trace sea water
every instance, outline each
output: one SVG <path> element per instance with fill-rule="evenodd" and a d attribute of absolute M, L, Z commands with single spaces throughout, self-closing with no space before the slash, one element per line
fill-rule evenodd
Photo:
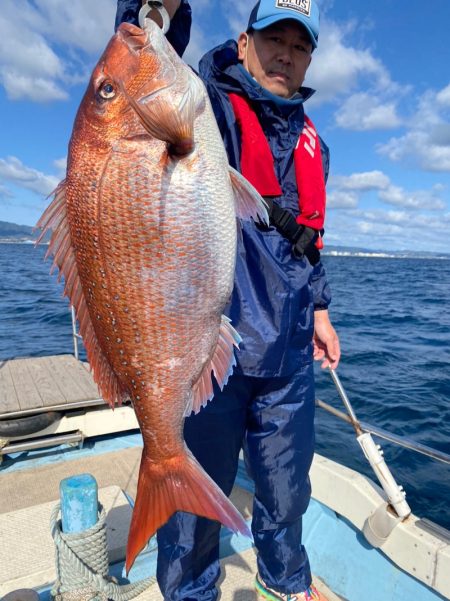
<path fill-rule="evenodd" d="M 450 260 L 441 258 L 405 258 L 362 256 L 323 256 L 333 294 L 330 316 L 340 336 L 342 357 L 338 373 L 357 416 L 360 420 L 450 454 Z M 49 273 L 50 263 L 42 261 L 46 248 L 15 244 L 0 244 L 0 359 L 74 352 L 68 300 L 62 297 L 62 286 Z M 398 482 L 405 487 L 408 501 L 416 514 L 430 519 L 450 529 L 450 467 L 381 440 L 386 460 Z M 353 428 L 318 408 L 316 420 L 317 452 L 373 477 L 372 473 L 356 441 Z M 316 397 L 340 409 L 344 408 L 329 374 L 316 366 Z"/>

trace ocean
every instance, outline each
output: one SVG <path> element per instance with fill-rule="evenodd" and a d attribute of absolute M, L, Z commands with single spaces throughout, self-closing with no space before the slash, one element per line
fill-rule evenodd
<path fill-rule="evenodd" d="M 330 315 L 341 339 L 342 357 L 338 373 L 357 416 L 360 420 L 450 454 L 450 260 L 434 258 L 351 256 L 323 256 L 333 294 Z M 0 360 L 16 357 L 48 355 L 73 352 L 71 321 L 67 300 L 62 297 L 62 287 L 49 273 L 50 263 L 43 261 L 46 248 L 23 244 L 0 244 Z M 450 530 L 450 466 L 430 459 L 380 440 L 386 460 L 399 484 L 403 485 L 410 505 L 416 515 L 430 519 Z M 316 420 L 317 452 L 373 477 L 356 440 L 353 428 L 318 408 Z M 340 409 L 344 408 L 329 374 L 316 366 L 316 397 Z"/>

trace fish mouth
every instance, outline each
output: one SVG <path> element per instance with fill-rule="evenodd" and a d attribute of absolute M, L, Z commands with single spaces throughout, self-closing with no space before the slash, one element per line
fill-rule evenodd
<path fill-rule="evenodd" d="M 156 35 L 150 35 L 148 31 L 144 30 L 130 23 L 123 22 L 117 30 L 117 34 L 123 43 L 126 44 L 130 51 L 138 55 L 144 52 L 155 57 L 153 64 L 154 72 L 151 79 L 151 91 L 141 94 L 137 90 L 136 97 L 137 101 L 140 105 L 144 106 L 161 92 L 174 84 L 176 80 L 176 71 L 170 59 L 165 51 L 164 46 L 158 38 L 159 28 L 154 24 L 157 31 Z M 142 88 L 146 87 L 146 83 L 142 83 Z"/>

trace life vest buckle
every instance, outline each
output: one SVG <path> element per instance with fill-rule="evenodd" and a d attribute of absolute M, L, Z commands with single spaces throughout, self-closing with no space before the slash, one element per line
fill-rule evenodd
<path fill-rule="evenodd" d="M 270 221 L 281 235 L 287 239 L 292 245 L 292 252 L 295 258 L 300 259 L 305 256 L 313 266 L 318 263 L 320 259 L 320 253 L 314 244 L 319 237 L 319 232 L 313 228 L 297 223 L 294 215 L 287 210 L 282 208 L 271 197 L 266 197 L 265 200 L 268 206 Z"/>

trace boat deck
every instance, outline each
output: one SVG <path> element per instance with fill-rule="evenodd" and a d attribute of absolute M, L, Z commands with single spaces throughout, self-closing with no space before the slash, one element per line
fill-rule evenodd
<path fill-rule="evenodd" d="M 124 493 L 135 499 L 141 452 L 141 447 L 126 448 L 126 443 L 123 448 L 117 451 L 92 454 L 88 452 L 69 450 L 66 457 L 59 455 L 57 460 L 48 462 L 38 457 L 33 468 L 27 459 L 22 468 L 20 456 L 7 463 L 0 478 L 2 493 L 0 497 L 0 529 L 3 543 L 0 547 L 0 562 L 3 567 L 0 579 L 0 597 L 10 591 L 26 587 L 41 589 L 41 601 L 47 601 L 48 594 L 41 585 L 55 581 L 54 545 L 50 535 L 49 518 L 52 509 L 59 498 L 59 484 L 62 479 L 78 473 L 91 473 L 97 480 L 99 487 L 99 497 L 107 512 L 108 538 L 111 562 L 123 561 L 129 524 L 131 517 L 131 508 Z M 256 601 L 256 594 L 253 587 L 256 565 L 255 555 L 247 540 L 238 542 L 238 552 L 234 552 L 228 538 L 222 545 L 222 575 L 220 586 L 222 601 Z M 132 579 L 144 578 L 155 571 L 155 555 L 154 551 L 141 555 L 131 573 Z M 237 485 L 232 494 L 232 500 L 247 520 L 251 517 L 252 494 Z M 160 601 L 162 597 L 157 586 L 152 586 L 138 597 L 137 601 Z M 335 596 L 321 581 L 316 580 L 316 585 L 327 594 L 330 601 L 339 601 L 340 597 Z M 72 459 L 74 455 L 79 455 L 80 459 Z"/>
<path fill-rule="evenodd" d="M 113 412 L 100 395 L 89 369 L 89 365 L 80 361 L 72 355 L 61 355 L 0 361 L 0 465 L 3 457 L 14 453 L 33 450 L 39 448 L 47 448 L 65 443 L 75 444 L 82 443 L 86 439 L 131 430 L 138 428 L 135 414 L 129 402 L 124 403 Z"/>
<path fill-rule="evenodd" d="M 37 414 L 62 406 L 64 416 L 39 433 L 41 440 L 19 441 L 0 447 L 0 566 L 0 597 L 18 588 L 31 587 L 39 590 L 40 601 L 50 601 L 49 589 L 55 579 L 54 544 L 50 534 L 49 515 L 59 497 L 60 480 L 77 474 L 90 473 L 96 478 L 100 491 L 100 498 L 108 512 L 107 526 L 114 535 L 110 545 L 110 574 L 121 578 L 131 512 L 129 498 L 135 498 L 142 447 L 142 440 L 132 407 L 124 406 L 112 411 L 102 401 L 85 366 L 70 355 L 0 362 L 0 421 L 13 422 L 16 416 Z M 330 601 L 341 599 L 376 601 L 383 599 L 438 601 L 450 598 L 450 533 L 413 515 L 396 525 L 380 549 L 371 548 L 362 534 L 373 515 L 386 515 L 386 496 L 378 486 L 361 474 L 316 454 L 311 471 L 313 497 L 304 520 L 303 537 L 312 565 L 322 579 L 341 596 L 336 598 L 320 581 L 316 582 Z M 236 536 L 223 529 L 221 552 L 224 574 L 221 584 L 221 601 L 256 601 L 253 582 L 256 569 L 254 552 L 248 539 Z M 252 503 L 252 487 L 242 463 L 239 469 L 232 499 L 245 518 L 250 522 Z M 151 543 L 148 549 L 140 555 L 130 574 L 132 582 L 155 574 L 156 564 L 155 546 Z M 140 601 L 161 600 L 158 588 L 152 587 L 139 597 Z M 52 397 L 45 396 L 45 389 L 53 387 Z M 9 403 L 5 410 L 6 395 Z"/>
<path fill-rule="evenodd" d="M 253 549 L 249 549 L 240 553 L 235 553 L 226 557 L 221 560 L 221 576 L 219 580 L 218 585 L 220 592 L 219 601 L 257 601 L 257 596 L 254 587 L 254 580 L 256 572 L 256 557 Z M 163 597 L 160 592 L 158 587 L 154 585 L 135 599 L 135 601 L 163 601 Z M 319 579 L 315 577 L 314 582 L 315 586 L 328 598 L 328 601 L 346 601 L 336 595 Z"/>
<path fill-rule="evenodd" d="M 14 359 L 0 362 L 0 417 L 12 417 L 47 411 L 56 407 L 61 408 L 87 401 L 101 400 L 98 389 L 86 365 L 78 360 L 72 355 L 61 355 L 32 358 Z"/>

